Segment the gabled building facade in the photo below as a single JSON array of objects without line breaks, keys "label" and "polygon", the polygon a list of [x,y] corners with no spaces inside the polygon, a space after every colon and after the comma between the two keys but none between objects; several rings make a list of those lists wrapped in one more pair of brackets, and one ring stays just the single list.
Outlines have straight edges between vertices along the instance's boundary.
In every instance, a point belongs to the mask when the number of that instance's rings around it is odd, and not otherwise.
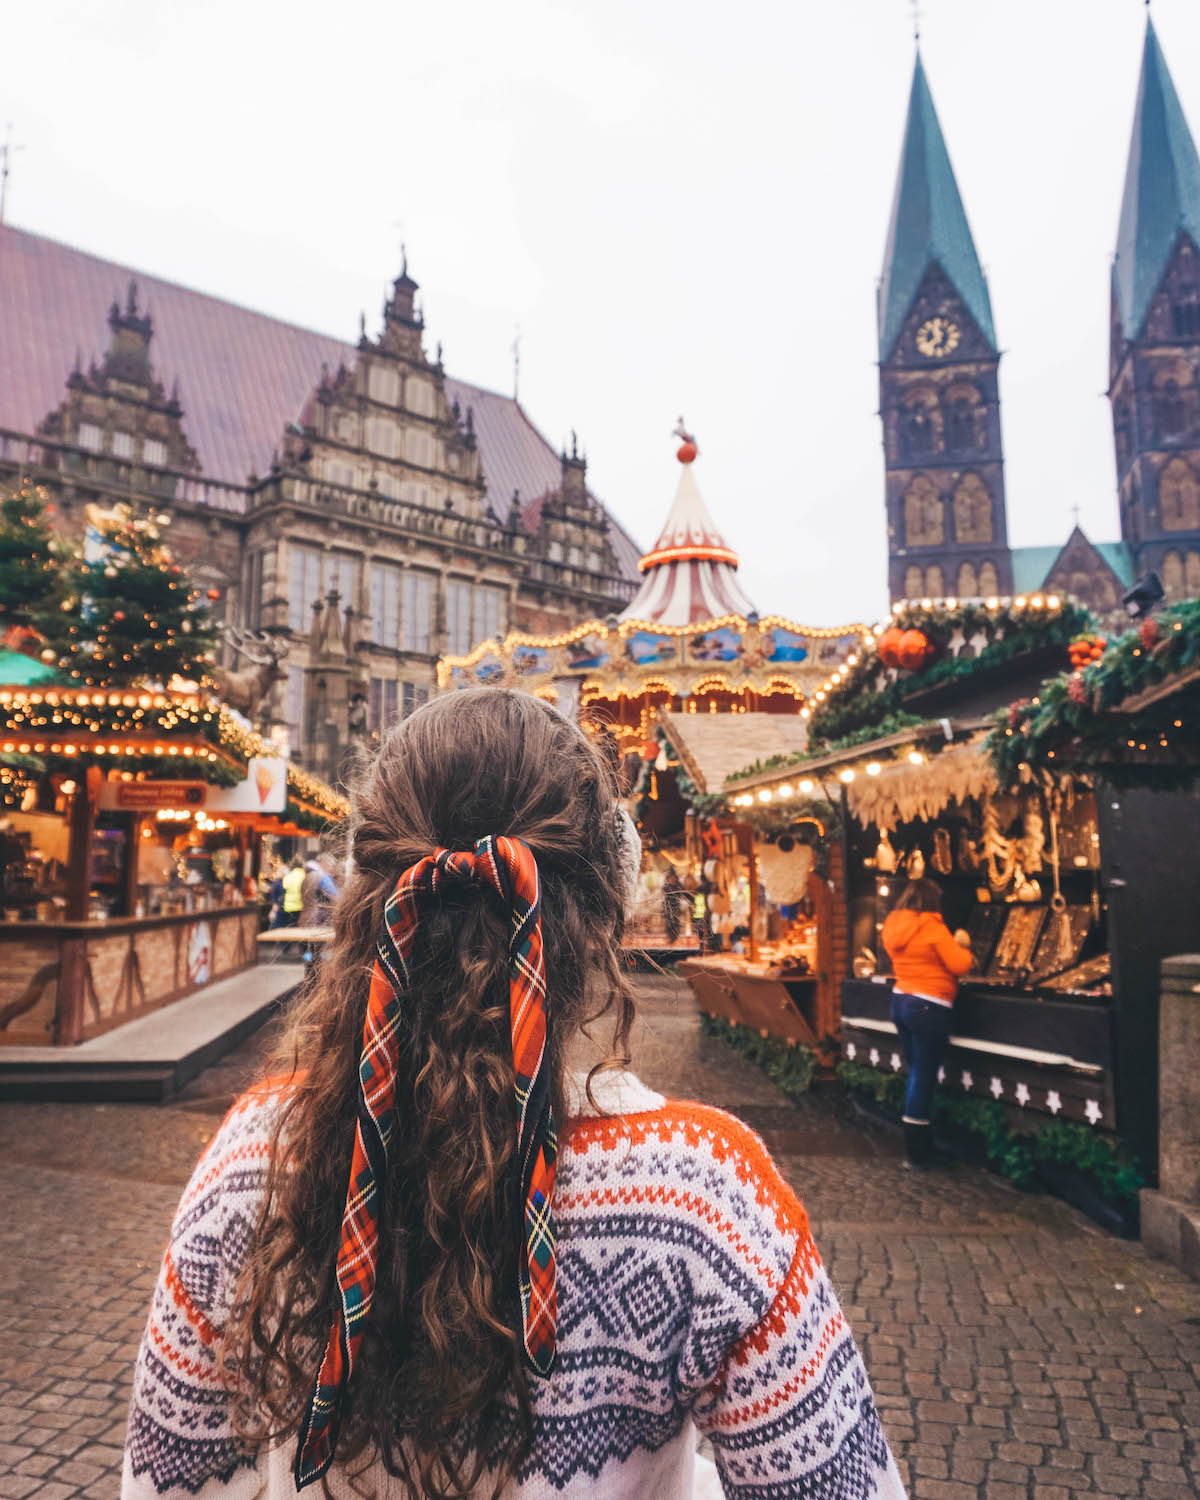
[{"label": "gabled building facade", "polygon": [[[385,303],[379,332],[347,344],[117,266],[11,227],[0,225],[0,482],[26,474],[51,488],[64,529],[80,534],[87,504],[125,500],[171,514],[171,548],[201,586],[216,593],[216,612],[231,628],[291,632],[285,678],[274,687],[269,713],[288,730],[295,755],[326,778],[337,777],[350,733],[375,734],[430,695],[438,656],[511,629],[552,632],[585,617],[619,612],[637,590],[639,550],[587,490],[585,461],[575,447],[556,455],[514,400],[450,378],[440,355],[426,352],[416,283],[404,266]],[[80,356],[99,342],[107,349],[95,358]]]},{"label": "gabled building facade", "polygon": [[1010,594],[1012,581],[1007,532],[998,381],[999,358],[988,291],[919,55],[916,61],[878,297],[880,404],[883,428],[890,598]]},{"label": "gabled building facade", "polygon": [[1112,276],[1110,327],[1110,383],[1121,527],[1137,575],[1156,570],[1170,599],[1200,596],[1200,160],[1152,23],[1148,19]]}]

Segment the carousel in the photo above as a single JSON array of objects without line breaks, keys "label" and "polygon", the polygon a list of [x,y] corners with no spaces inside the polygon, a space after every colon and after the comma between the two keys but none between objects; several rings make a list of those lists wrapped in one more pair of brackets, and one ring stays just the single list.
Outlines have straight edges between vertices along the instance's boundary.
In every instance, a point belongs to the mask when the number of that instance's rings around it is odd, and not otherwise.
[{"label": "carousel", "polygon": [[622,614],[585,621],[553,637],[512,632],[502,641],[486,639],[465,656],[444,656],[438,666],[439,690],[448,691],[481,684],[510,686],[530,691],[569,712],[587,710],[590,721],[604,723],[627,751],[645,744],[659,714],[801,714],[806,701],[861,643],[867,627],[857,624],[831,628],[807,627],[780,615],[760,616],[738,579],[739,559],[717,528],[696,482],[697,443],[679,424],[679,473],[676,495],[657,541],[638,563],[644,582]]}]

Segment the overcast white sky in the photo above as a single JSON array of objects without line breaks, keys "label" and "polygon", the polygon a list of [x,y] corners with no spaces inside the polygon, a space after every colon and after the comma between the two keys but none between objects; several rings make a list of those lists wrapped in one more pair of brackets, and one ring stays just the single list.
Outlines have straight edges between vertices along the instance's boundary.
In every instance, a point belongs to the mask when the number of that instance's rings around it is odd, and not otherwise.
[{"label": "overcast white sky", "polygon": [[[677,482],[671,427],[682,412],[702,445],[697,478],[759,608],[816,623],[877,617],[886,605],[874,301],[913,62],[907,0],[726,1],[432,0],[417,7],[402,0],[188,0],[42,0],[7,9],[0,111],[22,145],[10,182],[9,221],[114,259],[351,340],[362,308],[374,329],[403,236],[425,299],[429,348],[441,337],[452,374],[509,391],[514,326],[522,328],[521,402],[552,443],[576,427],[589,453],[592,486],[644,546],[656,536]],[[1097,540],[1118,535],[1106,366],[1109,273],[1142,44],[1144,6],[1126,0],[923,0],[923,57],[990,289],[999,339],[1010,536],[1018,546],[1065,539],[1075,504]],[[1155,0],[1152,13],[1187,114],[1200,127],[1200,7],[1192,0]]]}]

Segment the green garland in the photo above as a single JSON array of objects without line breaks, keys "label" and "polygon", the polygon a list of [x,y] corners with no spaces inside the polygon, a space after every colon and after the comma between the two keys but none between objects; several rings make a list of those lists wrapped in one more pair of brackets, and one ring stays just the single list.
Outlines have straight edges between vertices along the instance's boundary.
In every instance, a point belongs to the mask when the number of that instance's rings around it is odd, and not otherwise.
[{"label": "green garland", "polygon": [[779,1091],[791,1098],[796,1098],[809,1091],[817,1064],[817,1053],[813,1048],[801,1043],[791,1043],[773,1036],[763,1037],[757,1030],[702,1011],[700,1015],[701,1032],[704,1036],[720,1041],[760,1067]]},{"label": "green garland", "polygon": [[[1065,1166],[1090,1179],[1104,1200],[1126,1213],[1135,1208],[1144,1179],[1136,1158],[1093,1128],[1071,1121],[1054,1119],[1035,1132],[1017,1132],[1012,1129],[1003,1106],[998,1102],[940,1093],[934,1096],[934,1122],[979,1138],[991,1168],[1023,1188],[1036,1182],[1039,1167]],[[898,1119],[901,1115],[906,1086],[905,1076],[845,1060],[837,1066],[837,1075],[847,1089],[871,1098]]]},{"label": "green garland", "polygon": [[985,746],[1000,778],[1009,785],[1020,779],[1022,765],[1051,773],[1061,770],[1091,772],[1116,785],[1140,784],[1161,787],[1190,785],[1200,773],[1196,731],[1177,705],[1165,700],[1135,714],[1116,716],[1113,712],[1127,699],[1200,663],[1200,600],[1192,600],[1163,612],[1111,644],[1096,664],[1046,680],[1035,699],[1015,704],[998,713]]}]

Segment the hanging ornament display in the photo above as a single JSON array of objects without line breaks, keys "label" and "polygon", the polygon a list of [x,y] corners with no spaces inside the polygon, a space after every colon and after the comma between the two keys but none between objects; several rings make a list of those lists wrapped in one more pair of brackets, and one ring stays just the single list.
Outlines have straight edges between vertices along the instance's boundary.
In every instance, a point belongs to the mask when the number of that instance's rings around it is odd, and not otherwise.
[{"label": "hanging ornament display", "polygon": [[895,872],[897,860],[895,851],[885,831],[882,835],[876,851],[875,861],[877,870],[881,873],[889,874]]},{"label": "hanging ornament display", "polygon": [[1035,791],[1027,790],[1022,797],[1022,820],[1023,836],[1020,841],[1020,858],[1024,870],[1031,873],[1038,872],[1043,868],[1042,856],[1045,839],[1040,800]]},{"label": "hanging ornament display", "polygon": [[1082,634],[1073,638],[1069,644],[1068,651],[1071,666],[1077,670],[1100,660],[1104,653],[1107,644],[1105,636]]},{"label": "hanging ornament display", "polygon": [[919,847],[915,847],[908,858],[907,865],[907,872],[910,879],[915,880],[923,879],[925,872],[925,862],[923,854]]},{"label": "hanging ornament display", "polygon": [[1008,840],[1000,831],[1000,817],[995,798],[989,793],[983,798],[983,858],[991,890],[999,891],[1007,887],[1012,881],[1017,861],[1016,841]]},{"label": "hanging ornament display", "polygon": [[901,633],[897,652],[900,667],[906,670],[914,670],[924,664],[932,652],[931,643],[921,630],[911,629]]},{"label": "hanging ornament display", "polygon": [[879,659],[886,668],[897,668],[901,665],[899,647],[904,633],[894,626],[884,631],[878,642],[877,651]]},{"label": "hanging ornament display", "polygon": [[951,873],[953,866],[950,833],[945,828],[939,827],[934,830],[934,843],[931,859],[932,868],[939,874],[944,875]]}]

